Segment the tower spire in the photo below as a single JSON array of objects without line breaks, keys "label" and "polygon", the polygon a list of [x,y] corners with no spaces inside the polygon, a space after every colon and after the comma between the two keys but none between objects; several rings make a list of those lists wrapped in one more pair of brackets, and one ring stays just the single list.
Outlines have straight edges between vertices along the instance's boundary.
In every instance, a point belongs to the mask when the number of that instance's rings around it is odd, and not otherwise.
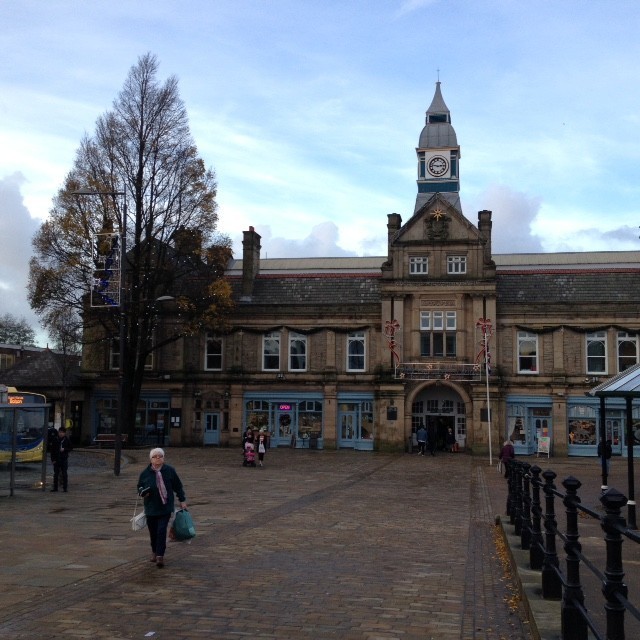
[{"label": "tower spire", "polygon": [[425,124],[420,135],[418,148],[416,150],[418,158],[418,177],[417,181],[418,191],[414,213],[418,211],[435,193],[440,193],[454,206],[461,212],[459,193],[459,160],[461,156],[456,134],[451,122],[451,114],[442,96],[440,82],[438,79],[432,101],[426,113]]}]

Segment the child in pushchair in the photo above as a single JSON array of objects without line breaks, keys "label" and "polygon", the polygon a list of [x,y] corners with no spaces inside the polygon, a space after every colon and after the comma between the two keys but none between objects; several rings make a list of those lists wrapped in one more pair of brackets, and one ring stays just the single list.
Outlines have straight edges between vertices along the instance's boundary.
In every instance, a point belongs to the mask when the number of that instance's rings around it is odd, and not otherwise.
[{"label": "child in pushchair", "polygon": [[254,444],[250,441],[246,441],[244,446],[243,455],[243,466],[248,466],[255,467],[256,465]]}]

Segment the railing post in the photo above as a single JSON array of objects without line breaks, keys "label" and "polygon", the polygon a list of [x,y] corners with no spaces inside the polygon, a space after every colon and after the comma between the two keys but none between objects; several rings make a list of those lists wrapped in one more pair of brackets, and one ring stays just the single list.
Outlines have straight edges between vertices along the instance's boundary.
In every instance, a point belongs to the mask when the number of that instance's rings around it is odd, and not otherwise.
[{"label": "railing post", "polygon": [[627,597],[628,590],[623,581],[624,575],[622,560],[622,536],[617,527],[626,527],[625,519],[621,515],[621,510],[627,503],[627,498],[615,489],[608,489],[600,498],[606,512],[601,521],[601,527],[605,533],[606,553],[606,565],[602,590],[606,599],[605,606],[607,625],[606,640],[624,640],[625,636],[624,625],[624,617],[625,609],[623,605],[618,599],[618,594]]},{"label": "railing post", "polygon": [[531,507],[530,484],[530,476],[529,472],[531,465],[524,461],[522,464],[523,479],[522,500],[521,525],[521,548],[524,550],[530,550],[531,532]]},{"label": "railing post", "polygon": [[559,563],[556,548],[556,521],[554,507],[554,496],[555,486],[553,482],[557,475],[554,471],[548,470],[542,473],[545,483],[543,489],[545,496],[545,514],[544,518],[545,538],[545,542],[544,557],[542,569],[542,594],[544,599],[560,599],[562,594],[562,587],[560,578],[558,574]]},{"label": "railing post", "polygon": [[522,522],[521,518],[522,514],[522,501],[523,503],[522,494],[522,479],[523,473],[522,466],[523,462],[516,461],[514,466],[515,468],[515,497],[513,519],[514,529],[514,533],[517,537],[521,535]]},{"label": "railing post", "polygon": [[541,526],[542,511],[540,499],[540,488],[542,482],[540,478],[541,468],[534,464],[530,470],[532,477],[531,483],[532,489],[532,500],[531,504],[532,520],[532,524],[530,544],[530,568],[533,570],[540,570],[542,566],[544,554]]},{"label": "railing post", "polygon": [[562,483],[566,491],[565,497],[563,502],[566,509],[566,541],[565,546],[567,572],[561,607],[561,637],[565,640],[587,640],[587,626],[586,621],[580,612],[578,605],[584,606],[584,593],[580,581],[580,560],[578,555],[582,548],[579,542],[578,519],[578,510],[576,505],[580,502],[577,492],[582,483],[571,475]]},{"label": "railing post", "polygon": [[515,474],[514,461],[510,459],[505,462],[506,466],[506,473],[508,489],[506,508],[506,513],[510,518],[510,524],[514,524],[514,519],[513,515],[515,510]]}]

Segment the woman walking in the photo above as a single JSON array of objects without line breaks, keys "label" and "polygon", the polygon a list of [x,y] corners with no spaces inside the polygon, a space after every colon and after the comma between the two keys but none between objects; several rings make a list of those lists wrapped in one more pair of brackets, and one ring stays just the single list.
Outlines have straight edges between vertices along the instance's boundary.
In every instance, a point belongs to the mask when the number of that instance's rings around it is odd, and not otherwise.
[{"label": "woman walking", "polygon": [[150,561],[155,563],[159,569],[164,566],[168,524],[174,509],[174,492],[177,497],[183,510],[187,507],[186,499],[182,483],[175,469],[171,466],[165,463],[165,451],[160,448],[153,448],[150,453],[150,463],[141,473],[138,482],[138,494],[144,498],[144,507],[150,538],[152,553]]}]

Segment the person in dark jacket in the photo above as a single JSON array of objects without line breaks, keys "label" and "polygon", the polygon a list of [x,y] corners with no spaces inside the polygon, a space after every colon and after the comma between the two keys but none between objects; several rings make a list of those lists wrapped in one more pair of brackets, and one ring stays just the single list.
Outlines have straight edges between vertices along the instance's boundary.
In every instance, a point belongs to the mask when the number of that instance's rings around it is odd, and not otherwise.
[{"label": "person in dark jacket", "polygon": [[419,455],[425,455],[426,451],[427,439],[427,431],[422,423],[416,433],[417,442],[418,442]]},{"label": "person in dark jacket", "polygon": [[175,469],[171,466],[165,463],[165,451],[160,448],[155,448],[150,451],[150,463],[140,474],[138,482],[138,494],[144,498],[144,508],[149,532],[152,554],[150,561],[155,563],[161,569],[164,565],[168,524],[174,509],[174,494],[176,495],[182,509],[188,508],[182,483]]},{"label": "person in dark jacket", "polygon": [[599,442],[597,450],[597,455],[602,459],[604,454],[604,461],[607,475],[610,473],[610,464],[612,453],[612,440],[608,438],[605,442],[604,450],[603,451],[602,441]]},{"label": "person in dark jacket", "polygon": [[515,459],[515,449],[512,441],[509,439],[504,442],[500,452],[499,459],[502,464],[502,468],[504,472],[504,477],[507,478],[507,462],[510,460]]},{"label": "person in dark jacket", "polygon": [[53,464],[54,473],[53,478],[53,485],[52,492],[57,492],[60,480],[62,485],[63,492],[68,492],[68,456],[72,448],[71,443],[66,434],[66,428],[62,425],[58,430],[58,438],[57,443],[54,439],[52,442],[50,453]]}]

